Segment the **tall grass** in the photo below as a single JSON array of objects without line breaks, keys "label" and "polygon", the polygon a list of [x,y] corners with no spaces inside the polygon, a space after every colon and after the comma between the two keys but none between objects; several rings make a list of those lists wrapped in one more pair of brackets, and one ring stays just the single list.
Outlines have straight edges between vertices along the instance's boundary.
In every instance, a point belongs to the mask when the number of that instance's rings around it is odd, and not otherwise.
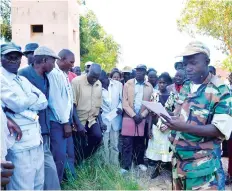
[{"label": "tall grass", "polygon": [[75,180],[70,180],[62,185],[62,189],[67,190],[141,190],[141,189],[131,173],[126,176],[123,176],[119,173],[120,169],[118,166],[115,166],[108,164],[105,163],[103,148],[101,148],[95,155],[88,159],[84,161],[82,165],[78,167],[77,168],[76,170],[78,178]]}]

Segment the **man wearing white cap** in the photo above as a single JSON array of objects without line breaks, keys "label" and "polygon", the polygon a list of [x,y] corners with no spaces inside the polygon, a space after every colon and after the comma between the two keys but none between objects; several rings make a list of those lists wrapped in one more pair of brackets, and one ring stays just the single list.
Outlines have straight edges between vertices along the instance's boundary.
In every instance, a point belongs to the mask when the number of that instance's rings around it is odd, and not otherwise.
[{"label": "man wearing white cap", "polygon": [[161,114],[164,125],[161,129],[168,127],[171,131],[171,135],[169,139],[171,143],[171,148],[173,152],[173,157],[172,161],[173,169],[173,190],[212,190],[216,189],[223,190],[223,182],[218,171],[220,168],[220,156],[216,152],[220,151],[221,142],[225,139],[229,139],[232,130],[231,125],[232,121],[231,112],[231,99],[228,87],[218,78],[210,73],[208,69],[210,52],[208,48],[202,43],[197,41],[189,43],[185,50],[180,56],[183,56],[183,63],[187,76],[189,80],[185,82],[181,90],[174,113],[175,117],[170,118]]},{"label": "man wearing white cap", "polygon": [[93,62],[91,61],[89,61],[85,63],[85,72],[82,74],[87,74],[89,71],[89,69]]},{"label": "man wearing white cap", "polygon": [[[48,73],[52,71],[55,66],[55,60],[60,58],[54,53],[54,51],[44,46],[42,46],[34,50],[33,61],[28,67],[24,68],[19,71],[19,75],[21,75],[25,77],[46,96],[47,99],[49,99],[49,82],[47,76]],[[60,186],[58,177],[55,163],[52,154],[50,150],[50,128],[49,109],[47,108],[40,111],[38,115],[39,115],[39,122],[41,127],[41,131],[43,139],[44,155],[45,171],[44,190],[60,190]]]}]

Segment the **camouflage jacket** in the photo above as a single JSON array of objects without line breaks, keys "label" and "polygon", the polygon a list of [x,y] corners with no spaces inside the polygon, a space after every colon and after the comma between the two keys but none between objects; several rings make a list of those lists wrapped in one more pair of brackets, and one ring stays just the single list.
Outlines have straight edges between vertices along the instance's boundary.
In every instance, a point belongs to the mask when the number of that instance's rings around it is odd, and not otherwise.
[{"label": "camouflage jacket", "polygon": [[[179,115],[181,120],[189,124],[194,125],[202,125],[202,129],[205,125],[210,124],[215,114],[225,114],[231,118],[231,99],[229,90],[227,86],[219,79],[215,76],[209,74],[205,81],[203,82],[195,93],[191,93],[191,88],[192,84],[190,81],[186,81],[179,95],[174,113],[175,115]],[[188,133],[180,132],[176,131],[172,131],[170,136],[171,148],[173,151],[175,158],[180,161],[192,161],[191,168],[192,168],[193,163],[204,158],[207,157],[212,157],[214,149],[220,146],[220,144],[224,138],[202,137]],[[217,166],[218,162],[214,162],[210,161],[207,165]],[[189,168],[187,164],[184,168]],[[204,165],[206,163],[201,163]]]}]

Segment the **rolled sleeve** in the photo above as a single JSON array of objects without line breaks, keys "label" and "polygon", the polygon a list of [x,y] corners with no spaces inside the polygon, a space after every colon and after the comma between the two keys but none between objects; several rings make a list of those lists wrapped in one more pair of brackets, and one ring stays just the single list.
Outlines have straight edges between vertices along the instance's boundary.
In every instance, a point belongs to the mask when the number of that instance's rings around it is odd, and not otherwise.
[{"label": "rolled sleeve", "polygon": [[230,137],[232,130],[232,117],[230,115],[226,114],[215,114],[212,121],[212,124],[217,127],[218,130],[224,135],[226,140],[228,140]]},{"label": "rolled sleeve", "polygon": [[225,137],[225,138],[227,141],[230,137],[232,129],[232,125],[231,108],[232,107],[231,96],[229,90],[225,85],[221,86],[220,87],[220,91],[221,93],[220,100],[217,104],[215,108],[215,112],[211,123],[216,126]]}]

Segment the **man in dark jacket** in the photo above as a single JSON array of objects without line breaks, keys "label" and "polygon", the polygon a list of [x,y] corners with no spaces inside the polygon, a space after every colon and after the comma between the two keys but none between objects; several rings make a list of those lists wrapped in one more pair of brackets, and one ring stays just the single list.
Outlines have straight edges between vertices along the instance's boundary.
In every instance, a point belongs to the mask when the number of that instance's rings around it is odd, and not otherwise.
[{"label": "man in dark jacket", "polygon": [[[53,51],[45,47],[41,47],[37,49],[36,49],[34,53],[34,63],[29,65],[28,67],[24,68],[19,71],[19,75],[21,75],[25,77],[35,86],[43,93],[44,93],[47,99],[48,99],[49,95],[49,84],[48,79],[46,74],[52,71],[55,65],[55,60],[59,58]],[[48,108],[45,109],[40,111],[39,114],[39,121],[41,128],[43,139],[44,148],[45,176],[44,189],[47,190],[60,190],[60,186],[58,177],[55,163],[52,155],[50,149],[50,123],[48,111]]]}]

